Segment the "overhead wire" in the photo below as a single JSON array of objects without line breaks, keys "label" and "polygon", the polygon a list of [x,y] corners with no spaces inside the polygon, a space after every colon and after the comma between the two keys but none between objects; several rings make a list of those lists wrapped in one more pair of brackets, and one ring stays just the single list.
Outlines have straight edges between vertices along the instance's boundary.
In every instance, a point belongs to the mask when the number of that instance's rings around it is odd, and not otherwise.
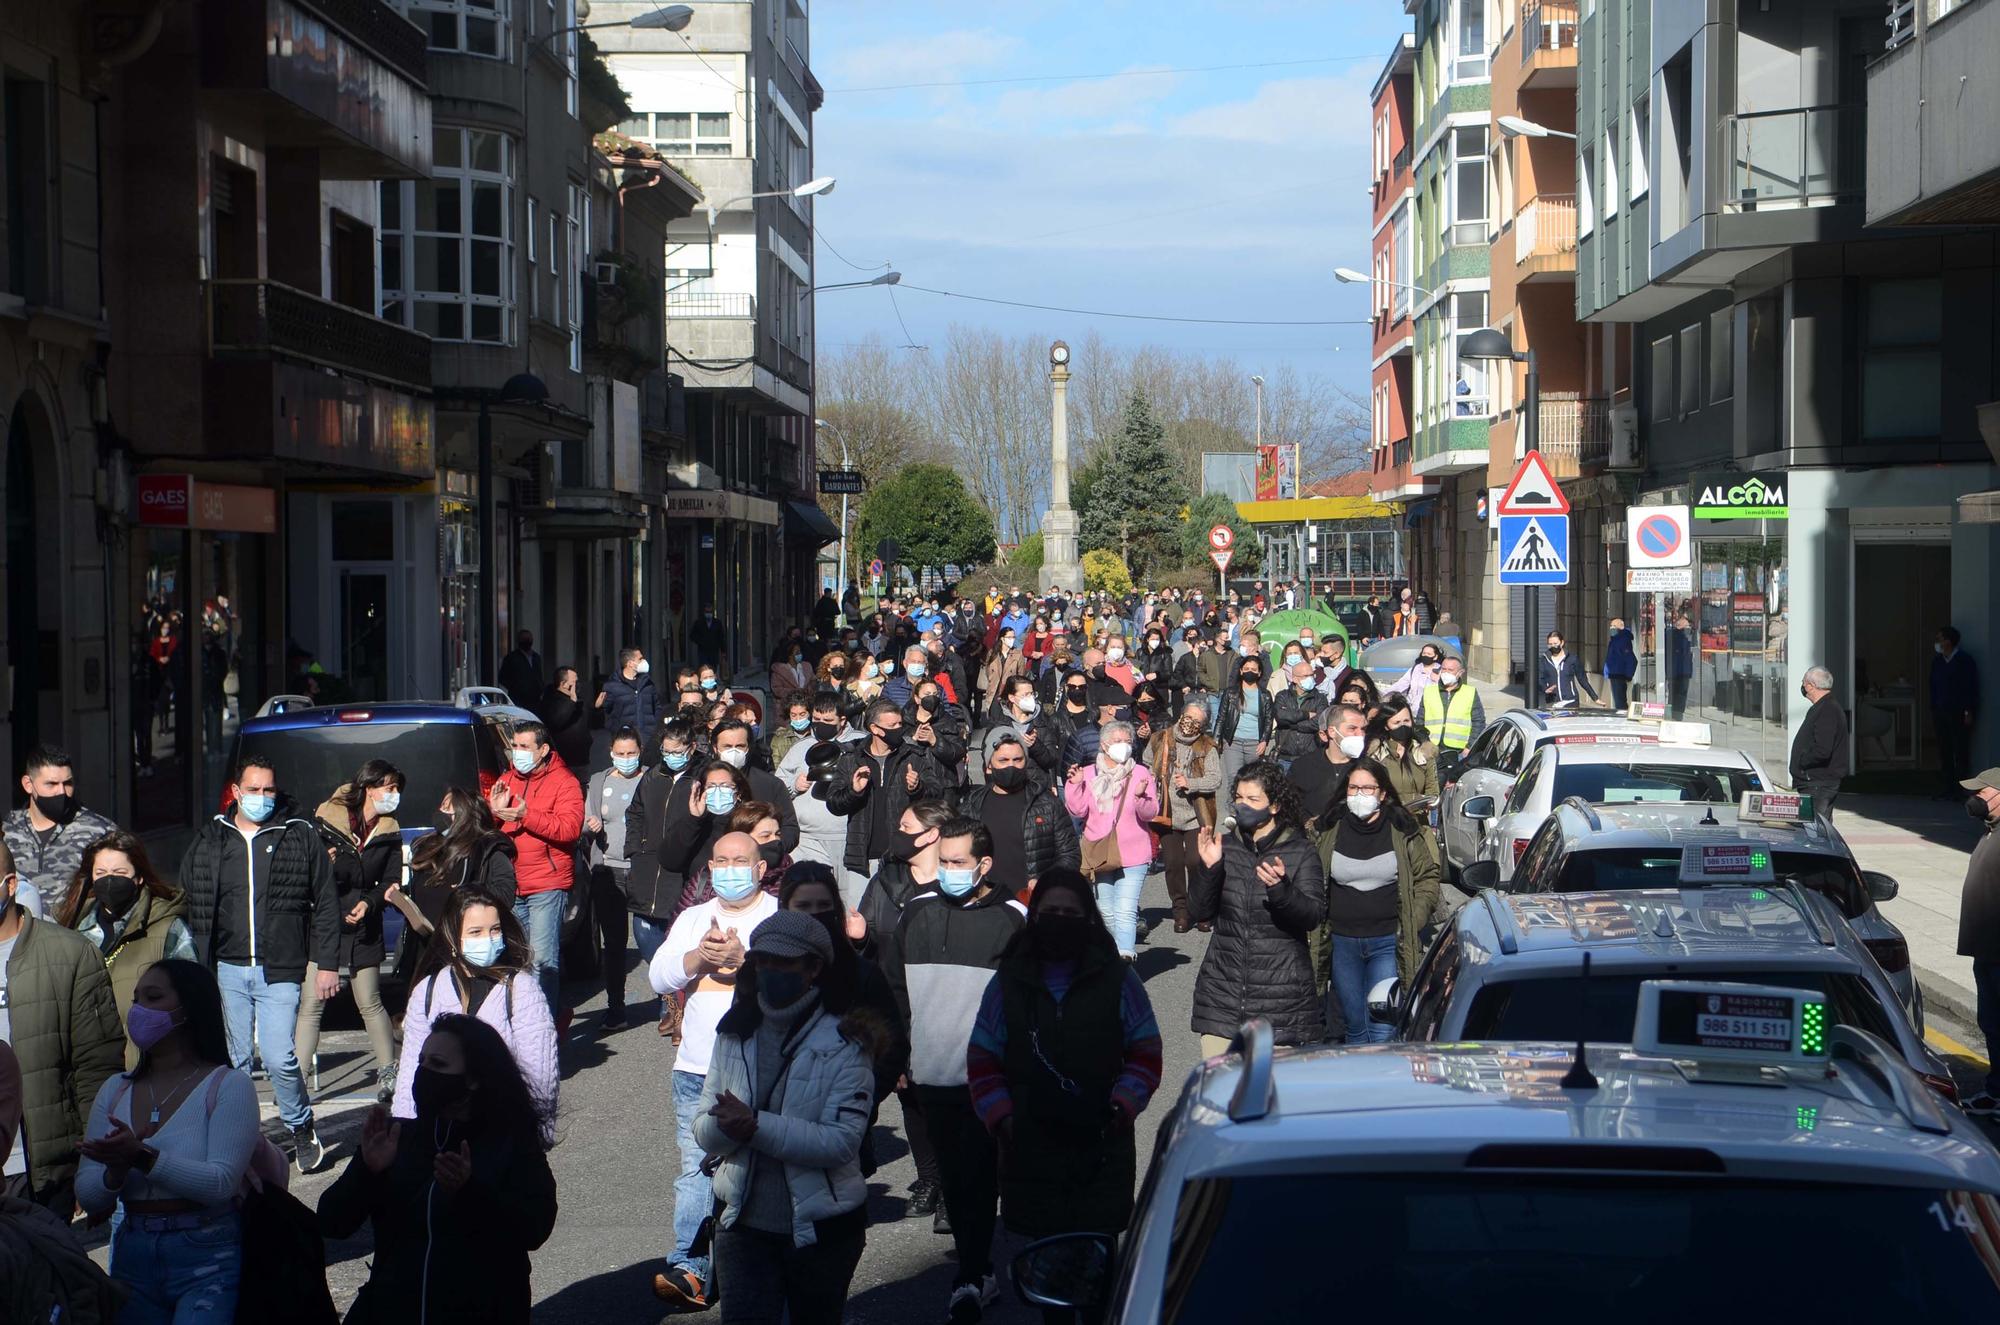
[{"label": "overhead wire", "polygon": [[1340,63],[1375,58],[1374,53],[1289,60],[1224,64],[1204,66],[1136,69],[1085,73],[942,80],[889,85],[830,88],[828,94],[849,94],[956,87],[969,87],[1051,82],[1072,82],[1150,76],[1294,67]]},{"label": "overhead wire", "polygon": [[1058,312],[1071,315],[1126,320],[1226,326],[1309,327],[1362,326],[1373,325],[1370,319],[1331,319],[1309,320],[1209,318],[1124,312],[1049,305],[939,289],[903,282],[897,288],[956,299],[1040,311]]}]

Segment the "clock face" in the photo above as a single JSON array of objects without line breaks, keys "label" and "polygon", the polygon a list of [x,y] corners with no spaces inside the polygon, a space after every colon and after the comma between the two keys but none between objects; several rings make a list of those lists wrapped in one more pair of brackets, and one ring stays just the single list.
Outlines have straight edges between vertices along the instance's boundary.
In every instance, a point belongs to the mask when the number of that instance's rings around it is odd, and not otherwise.
[{"label": "clock face", "polygon": [[1052,347],[1051,354],[1052,362],[1059,365],[1068,363],[1069,357],[1069,351],[1066,345],[1059,343]]}]

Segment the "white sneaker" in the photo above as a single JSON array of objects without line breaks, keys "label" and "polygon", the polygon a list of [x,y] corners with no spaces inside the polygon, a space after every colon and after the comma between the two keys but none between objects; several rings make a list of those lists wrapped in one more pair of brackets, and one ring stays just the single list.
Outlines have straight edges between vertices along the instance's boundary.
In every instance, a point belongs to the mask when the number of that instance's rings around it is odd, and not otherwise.
[{"label": "white sneaker", "polygon": [[949,1301],[946,1320],[948,1325],[974,1325],[983,1318],[983,1304],[991,1301],[997,1293],[997,1284],[989,1274],[981,1284],[960,1284],[953,1289]]}]

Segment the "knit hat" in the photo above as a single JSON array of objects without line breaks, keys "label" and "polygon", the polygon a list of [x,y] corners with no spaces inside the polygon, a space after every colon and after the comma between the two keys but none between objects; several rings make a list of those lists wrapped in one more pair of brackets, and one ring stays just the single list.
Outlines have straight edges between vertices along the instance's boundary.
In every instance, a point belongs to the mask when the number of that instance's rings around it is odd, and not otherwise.
[{"label": "knit hat", "polygon": [[832,943],[828,931],[822,923],[807,913],[781,910],[774,913],[752,931],[748,953],[783,958],[816,956],[825,964],[833,961]]}]

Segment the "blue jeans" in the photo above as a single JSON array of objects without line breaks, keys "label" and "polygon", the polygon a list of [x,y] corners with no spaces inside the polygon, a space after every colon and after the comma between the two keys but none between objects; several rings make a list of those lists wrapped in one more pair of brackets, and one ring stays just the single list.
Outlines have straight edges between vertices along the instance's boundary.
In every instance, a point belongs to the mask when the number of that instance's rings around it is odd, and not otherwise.
[{"label": "blue jeans", "polygon": [[[1976,995],[1976,1017],[1990,1061],[2000,1049],[2000,960],[1975,959],[1972,965]],[[2000,1096],[2000,1063],[1989,1066],[1983,1089],[1987,1094]]]},{"label": "blue jeans", "polygon": [[513,907],[515,915],[525,931],[532,953],[538,982],[553,1017],[560,1009],[560,950],[562,921],[567,899],[567,890],[550,890],[517,897]]},{"label": "blue jeans", "polygon": [[1397,936],[1392,934],[1376,937],[1358,938],[1331,935],[1331,976],[1345,1020],[1347,1044],[1381,1043],[1389,1040],[1393,1026],[1372,1021],[1369,1016],[1368,995],[1373,987],[1383,981],[1393,979],[1397,973]]},{"label": "blue jeans", "polygon": [[1096,901],[1119,951],[1123,956],[1136,954],[1138,909],[1142,885],[1151,866],[1140,864],[1125,866],[1115,880],[1095,884]]},{"label": "blue jeans", "polygon": [[278,1109],[286,1127],[296,1129],[312,1123],[313,1117],[295,1047],[295,1032],[302,993],[301,983],[269,983],[263,967],[218,963],[216,972],[222,998],[226,1035],[232,1066],[247,1072],[260,1046],[264,1067],[271,1081]]},{"label": "blue jeans", "polygon": [[[132,1290],[118,1320],[139,1325],[193,1325],[196,1321],[227,1325],[235,1316],[240,1281],[242,1249],[240,1216],[230,1210],[214,1219],[196,1223],[189,1217],[128,1216],[113,1236],[111,1274]],[[154,1230],[146,1225],[193,1225]]]},{"label": "blue jeans", "polygon": [[704,1076],[675,1069],[671,1074],[680,1168],[674,1184],[673,1245],[667,1258],[669,1267],[684,1266],[700,1278],[705,1288],[710,1282],[710,1257],[693,1255],[692,1249],[704,1221],[713,1213],[714,1196],[711,1178],[700,1170],[704,1154],[691,1134],[705,1083]]},{"label": "blue jeans", "polygon": [[641,958],[642,966],[648,966],[668,933],[668,926],[655,918],[634,914],[631,917],[631,930],[633,942]]}]

